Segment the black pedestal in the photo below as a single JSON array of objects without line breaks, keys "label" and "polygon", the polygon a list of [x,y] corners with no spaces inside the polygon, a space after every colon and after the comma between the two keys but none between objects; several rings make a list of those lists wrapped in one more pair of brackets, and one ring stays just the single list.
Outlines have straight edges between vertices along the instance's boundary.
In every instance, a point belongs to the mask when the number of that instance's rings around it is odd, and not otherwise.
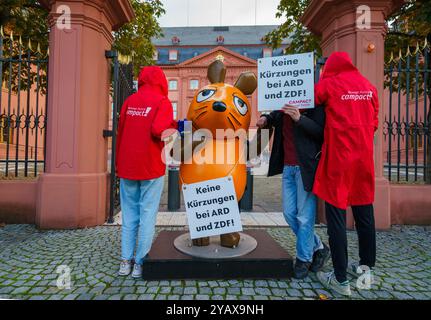
[{"label": "black pedestal", "polygon": [[156,239],[149,254],[149,259],[143,264],[143,279],[148,280],[191,279],[241,279],[290,278],[293,267],[293,259],[266,231],[258,230],[248,230],[243,232],[252,236],[256,239],[258,244],[256,249],[252,252],[242,257],[226,259],[205,259],[195,258],[184,254],[177,250],[173,244],[176,237],[185,232],[183,231],[162,231]]}]

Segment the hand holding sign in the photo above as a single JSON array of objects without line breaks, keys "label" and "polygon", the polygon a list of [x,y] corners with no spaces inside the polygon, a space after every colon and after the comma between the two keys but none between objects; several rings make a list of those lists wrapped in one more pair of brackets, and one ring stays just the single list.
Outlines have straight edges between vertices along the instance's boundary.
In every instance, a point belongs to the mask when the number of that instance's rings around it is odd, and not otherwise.
[{"label": "hand holding sign", "polygon": [[288,105],[287,104],[283,106],[282,109],[283,112],[291,117],[293,121],[298,122],[300,118],[301,115],[298,108],[294,106]]}]

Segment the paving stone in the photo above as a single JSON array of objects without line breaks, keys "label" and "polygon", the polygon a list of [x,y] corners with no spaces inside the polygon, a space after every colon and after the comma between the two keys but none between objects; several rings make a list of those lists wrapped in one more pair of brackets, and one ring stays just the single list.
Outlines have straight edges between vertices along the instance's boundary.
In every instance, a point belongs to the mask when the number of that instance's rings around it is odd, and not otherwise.
[{"label": "paving stone", "polygon": [[79,295],[78,296],[76,300],[91,300],[93,299],[95,295],[91,293],[83,293]]},{"label": "paving stone", "polygon": [[186,295],[190,295],[197,294],[198,291],[196,287],[185,287],[184,290],[184,294]]},{"label": "paving stone", "polygon": [[43,295],[34,295],[30,297],[29,296],[29,300],[46,300],[50,297],[49,296]]},{"label": "paving stone", "polygon": [[286,295],[295,297],[299,297],[303,295],[302,294],[299,290],[295,289],[287,289],[286,291]]},{"label": "paving stone", "polygon": [[75,299],[79,296],[76,294],[69,294],[65,296],[64,299],[65,300],[77,300]]},{"label": "paving stone", "polygon": [[22,286],[24,287],[19,287],[14,289],[11,293],[12,295],[21,294],[28,292],[28,291],[32,288],[28,287]]},{"label": "paving stone", "polygon": [[211,294],[213,293],[213,289],[212,289],[209,287],[201,287],[199,288],[198,289],[198,293],[201,294]]},{"label": "paving stone", "polygon": [[[55,230],[40,232],[32,225],[9,225],[0,229],[0,245],[3,249],[0,253],[0,297],[18,299],[86,299],[164,299],[174,300],[209,299],[249,300],[260,298],[295,300],[300,299],[315,299],[321,293],[332,299],[347,299],[323,288],[313,273],[304,280],[285,279],[227,280],[165,280],[155,281],[135,280],[129,277],[122,278],[116,276],[119,260],[113,257],[120,256],[121,228],[113,227],[100,227],[77,230]],[[431,228],[409,226],[395,227],[385,232],[377,232],[379,247],[375,272],[376,283],[371,290],[357,290],[352,282],[352,299],[431,299],[431,260],[427,254],[431,245]],[[295,251],[294,244],[295,237],[290,228],[275,228],[266,229],[272,237],[291,252]],[[59,265],[68,265],[72,272],[72,290],[60,290],[55,284],[60,274],[56,272]],[[355,258],[358,254],[357,234],[352,231],[347,231],[349,255]],[[322,227],[314,229],[323,241],[327,241],[326,228]],[[156,234],[162,230],[184,230],[180,228],[156,228]],[[28,241],[9,241],[14,237],[18,239],[32,239]],[[7,236],[3,231],[7,227]],[[324,270],[330,269],[329,264]],[[400,253],[393,256],[393,252]]]},{"label": "paving stone", "polygon": [[126,294],[123,298],[123,300],[138,300],[138,297],[140,297],[136,294]]},{"label": "paving stone", "polygon": [[232,288],[227,288],[227,293],[230,295],[240,295],[241,293],[241,288],[237,287],[230,287]]},{"label": "paving stone", "polygon": [[226,288],[214,288],[213,290],[214,294],[223,295],[227,294],[226,293]]},{"label": "paving stone", "polygon": [[259,287],[254,289],[254,291],[257,293],[255,294],[262,295],[271,295],[271,293],[270,289],[266,288]]},{"label": "paving stone", "polygon": [[241,291],[243,295],[247,295],[252,296],[256,294],[254,289],[252,288],[242,288]]}]

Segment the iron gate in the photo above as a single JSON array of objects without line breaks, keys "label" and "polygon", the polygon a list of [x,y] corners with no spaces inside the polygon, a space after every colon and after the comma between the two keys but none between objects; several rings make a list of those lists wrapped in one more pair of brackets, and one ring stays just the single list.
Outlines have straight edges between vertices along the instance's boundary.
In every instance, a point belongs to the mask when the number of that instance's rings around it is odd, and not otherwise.
[{"label": "iron gate", "polygon": [[118,121],[122,106],[125,100],[134,92],[133,77],[133,65],[128,60],[124,61],[116,51],[107,51],[105,55],[107,58],[112,59],[112,67],[113,71],[112,80],[112,119],[111,130],[104,130],[104,137],[111,137],[111,153],[109,161],[110,173],[110,185],[109,196],[110,198],[108,223],[114,223],[114,214],[118,212],[120,207],[119,186],[119,180],[116,175],[115,169],[116,143]]},{"label": "iron gate", "polygon": [[398,57],[394,58],[393,54],[385,69],[387,91],[389,104],[385,108],[385,119],[383,132],[385,141],[385,174],[390,181],[401,182],[420,182],[431,183],[431,162],[430,145],[431,141],[430,114],[431,85],[430,76],[430,47],[426,41],[423,46],[417,45],[414,53],[407,49],[407,53],[403,55],[400,50]]},{"label": "iron gate", "polygon": [[0,177],[5,176],[24,177],[35,176],[44,171],[45,163],[45,138],[47,118],[46,114],[48,73],[48,52],[43,53],[39,44],[32,43],[31,39],[24,39],[20,36],[6,35],[2,27],[0,27],[0,155]]}]

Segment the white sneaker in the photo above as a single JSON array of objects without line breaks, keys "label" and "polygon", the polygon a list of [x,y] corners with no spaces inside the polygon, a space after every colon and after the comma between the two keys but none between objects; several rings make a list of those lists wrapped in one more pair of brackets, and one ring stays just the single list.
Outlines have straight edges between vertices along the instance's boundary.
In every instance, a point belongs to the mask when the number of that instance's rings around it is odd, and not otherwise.
[{"label": "white sneaker", "polygon": [[132,277],[135,278],[142,278],[142,272],[143,266],[139,264],[135,263],[133,268]]},{"label": "white sneaker", "polygon": [[351,296],[351,293],[350,284],[348,280],[342,283],[338,282],[333,272],[326,273],[322,272],[317,272],[316,276],[317,276],[318,280],[328,289],[333,290],[342,295],[349,296]]},{"label": "white sneaker", "polygon": [[130,274],[131,272],[132,266],[131,261],[127,260],[122,260],[120,264],[120,268],[118,274],[118,275],[122,276],[126,276]]}]

